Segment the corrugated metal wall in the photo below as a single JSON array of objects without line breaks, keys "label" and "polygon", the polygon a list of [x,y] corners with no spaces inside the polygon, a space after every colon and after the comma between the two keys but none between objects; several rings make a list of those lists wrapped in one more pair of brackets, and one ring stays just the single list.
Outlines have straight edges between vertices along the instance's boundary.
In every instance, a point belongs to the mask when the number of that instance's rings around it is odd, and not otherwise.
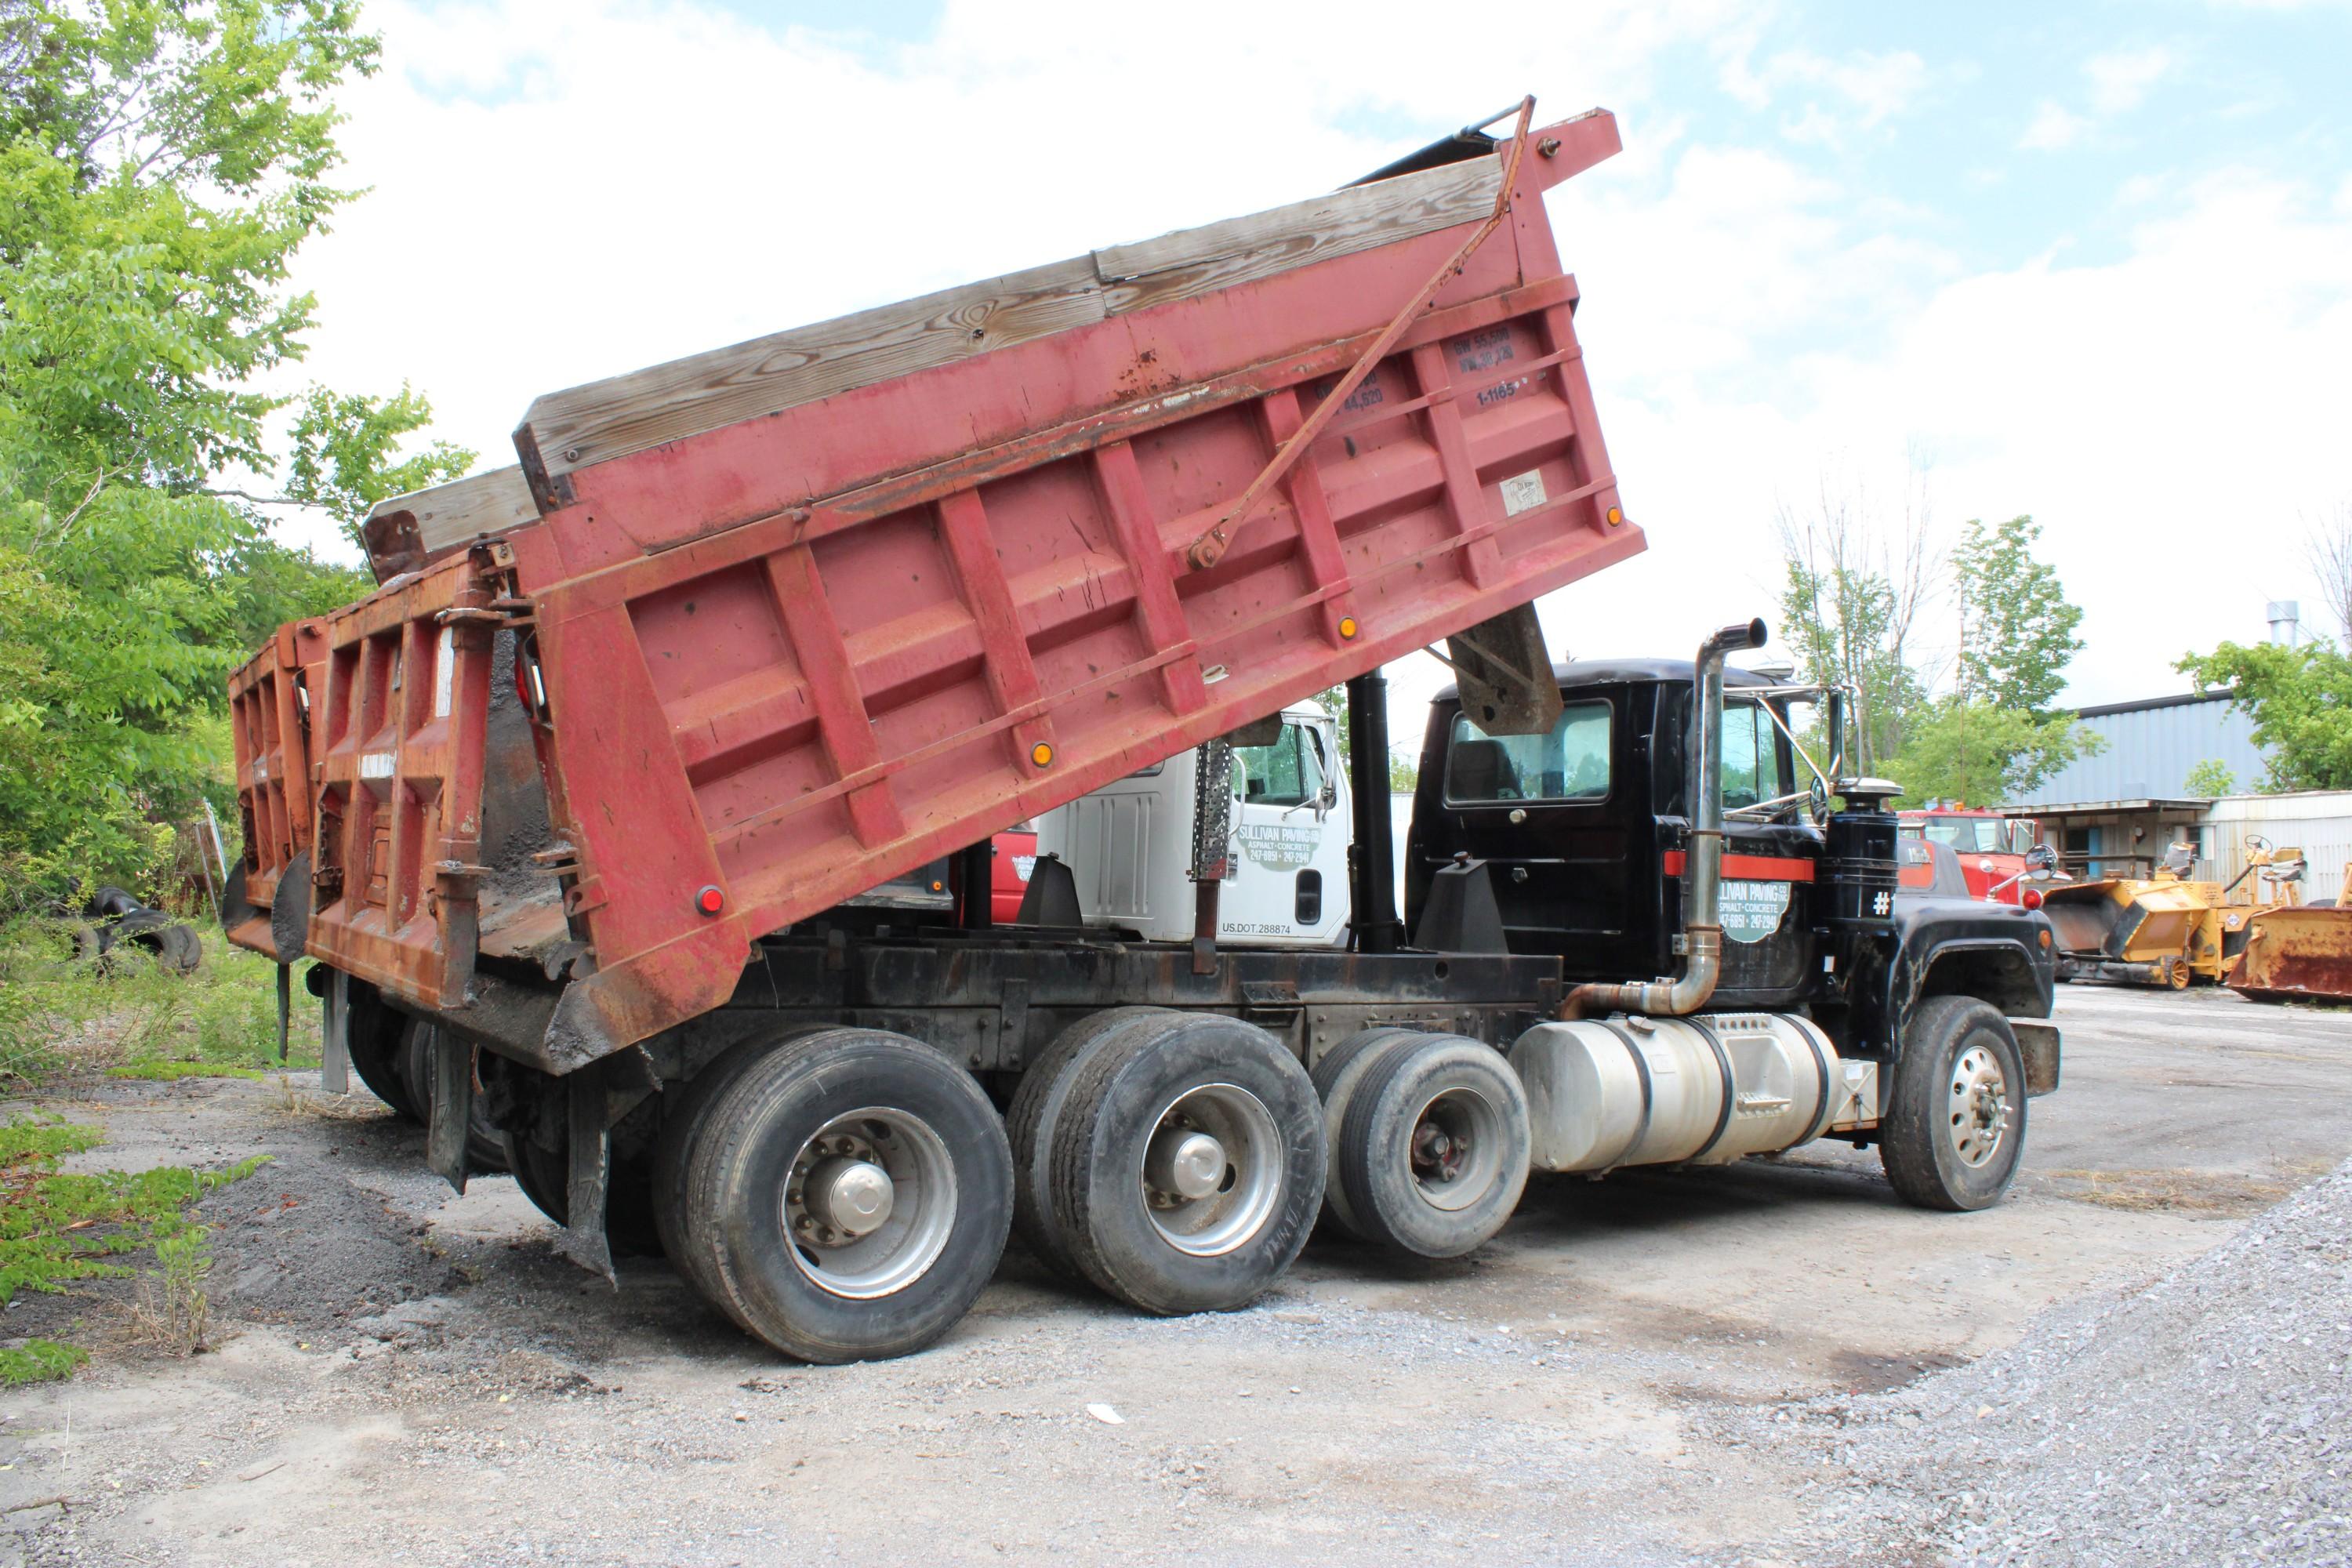
[{"label": "corrugated metal wall", "polygon": [[2258,787],[2265,777],[2265,763],[2252,737],[2252,720],[2217,696],[2121,712],[2090,712],[2080,721],[2107,742],[2098,756],[2078,760],[2032,791],[2035,802],[2054,804],[2185,797],[2188,773],[2203,761],[2218,760],[2231,770],[2237,788]]},{"label": "corrugated metal wall", "polygon": [[2345,868],[2352,858],[2352,792],[2305,792],[2294,794],[2225,797],[2213,802],[2201,835],[2200,873],[2227,883],[2243,870],[2246,836],[2257,835],[2279,847],[2301,847],[2310,865],[2301,889],[2303,901],[2345,897]]}]

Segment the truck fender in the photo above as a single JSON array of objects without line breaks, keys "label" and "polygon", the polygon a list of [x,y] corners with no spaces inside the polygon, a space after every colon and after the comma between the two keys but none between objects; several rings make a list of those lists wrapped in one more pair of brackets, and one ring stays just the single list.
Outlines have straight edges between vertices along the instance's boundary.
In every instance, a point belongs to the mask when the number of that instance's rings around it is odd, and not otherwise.
[{"label": "truck fender", "polygon": [[1922,963],[1906,966],[1908,983],[1901,998],[1900,1014],[1906,1020],[1927,997],[1942,994],[1968,994],[1989,1002],[2006,1016],[2030,1017],[2047,1016],[2050,994],[2038,975],[2032,958],[2022,943],[2004,938],[1957,938],[1935,943]]}]

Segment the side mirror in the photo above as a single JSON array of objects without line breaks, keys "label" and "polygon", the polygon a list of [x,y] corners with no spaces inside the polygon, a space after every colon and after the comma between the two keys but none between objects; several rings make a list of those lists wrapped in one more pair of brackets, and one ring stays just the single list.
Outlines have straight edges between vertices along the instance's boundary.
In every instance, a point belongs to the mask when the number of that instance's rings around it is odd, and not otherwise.
[{"label": "side mirror", "polygon": [[2055,852],[2047,843],[2035,845],[2026,852],[2025,858],[2027,868],[2031,871],[2045,877],[2054,872],[2057,865],[2057,857]]}]

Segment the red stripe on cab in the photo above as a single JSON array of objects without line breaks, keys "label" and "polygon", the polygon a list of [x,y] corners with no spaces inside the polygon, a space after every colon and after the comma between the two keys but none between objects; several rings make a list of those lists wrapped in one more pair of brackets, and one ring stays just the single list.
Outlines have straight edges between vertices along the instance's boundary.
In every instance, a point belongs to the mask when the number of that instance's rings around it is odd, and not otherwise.
[{"label": "red stripe on cab", "polygon": [[[1805,859],[1728,854],[1723,858],[1721,874],[1725,879],[1749,880],[1779,880],[1810,883],[1815,880],[1815,862]],[[1665,876],[1680,877],[1686,864],[1685,851],[1669,850],[1664,855],[1663,868]]]}]

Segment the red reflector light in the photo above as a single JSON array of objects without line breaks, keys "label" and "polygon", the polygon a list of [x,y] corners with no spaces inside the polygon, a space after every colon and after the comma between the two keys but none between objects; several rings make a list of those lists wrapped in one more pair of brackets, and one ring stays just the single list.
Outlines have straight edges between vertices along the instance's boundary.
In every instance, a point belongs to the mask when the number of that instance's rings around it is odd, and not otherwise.
[{"label": "red reflector light", "polygon": [[2042,892],[2038,889],[2028,888],[2021,890],[2021,897],[2022,907],[2028,910],[2038,910],[2042,906],[2043,899]]},{"label": "red reflector light", "polygon": [[695,898],[695,906],[704,916],[716,916],[723,910],[725,904],[725,896],[720,889],[714,885],[706,886],[699,889]]}]

